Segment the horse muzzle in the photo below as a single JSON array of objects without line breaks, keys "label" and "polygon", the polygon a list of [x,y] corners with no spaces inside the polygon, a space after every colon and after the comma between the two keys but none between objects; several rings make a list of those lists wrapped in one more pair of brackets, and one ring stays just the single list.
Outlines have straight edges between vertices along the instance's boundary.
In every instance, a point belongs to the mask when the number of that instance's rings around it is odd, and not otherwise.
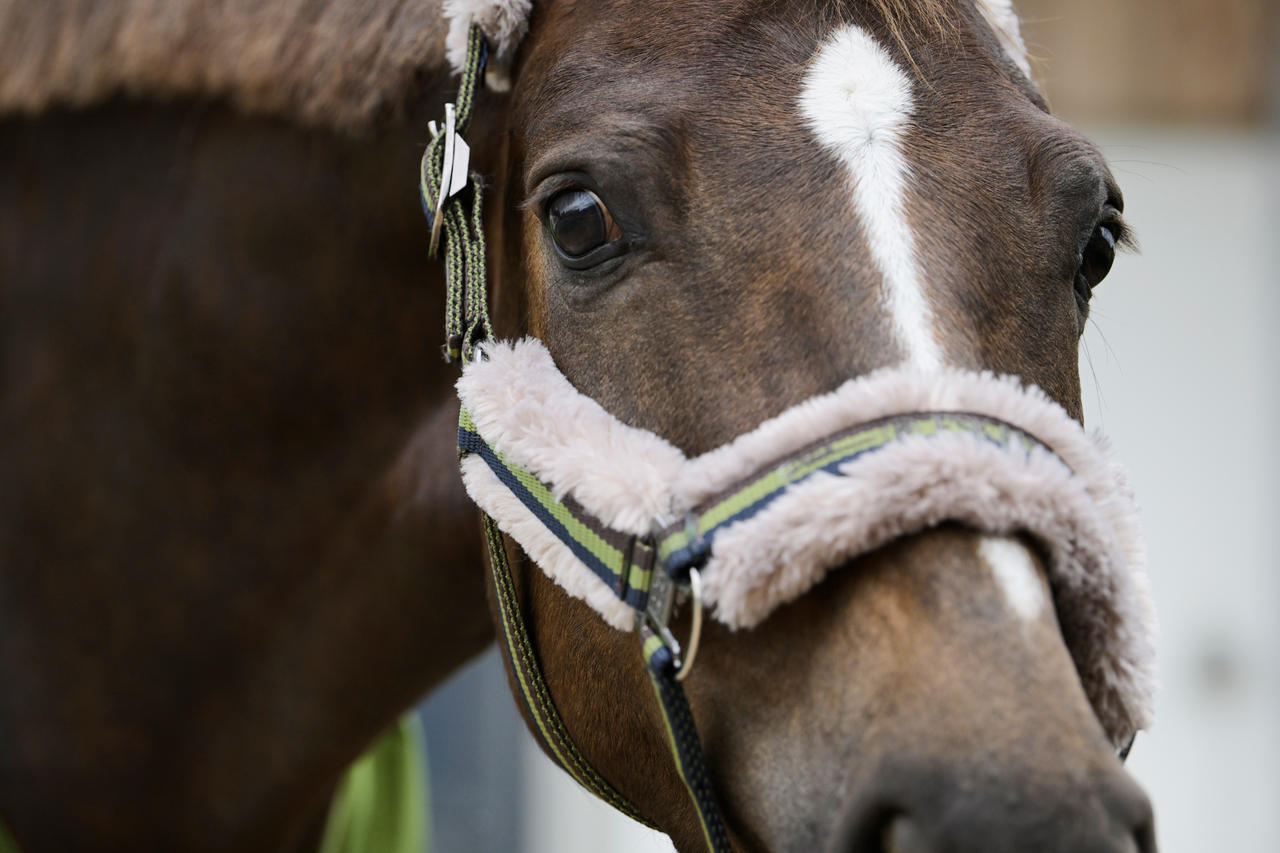
[{"label": "horse muzzle", "polygon": [[[1073,789],[1058,776],[1056,784],[1038,784],[973,767],[928,767],[903,765],[877,774],[873,788],[855,799],[846,812],[842,827],[827,853],[1091,853],[1156,853],[1152,810],[1146,795],[1118,765],[1098,768]],[[1034,797],[1018,792],[1036,790]]]}]

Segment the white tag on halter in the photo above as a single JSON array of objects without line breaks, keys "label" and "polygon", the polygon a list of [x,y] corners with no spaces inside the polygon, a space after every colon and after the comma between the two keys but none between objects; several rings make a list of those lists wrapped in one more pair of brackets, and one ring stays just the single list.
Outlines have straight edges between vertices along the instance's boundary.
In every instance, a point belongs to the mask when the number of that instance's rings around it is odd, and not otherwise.
[{"label": "white tag on halter", "polygon": [[469,162],[470,150],[468,144],[456,131],[456,110],[454,104],[446,104],[445,149],[443,160],[444,171],[441,184],[443,191],[442,198],[449,198],[460,192],[466,185],[469,179]]},{"label": "white tag on halter", "polygon": [[469,178],[469,163],[470,149],[466,142],[456,131],[456,106],[451,103],[446,103],[445,108],[446,117],[443,129],[434,121],[429,122],[428,127],[434,140],[443,132],[445,136],[445,148],[442,160],[441,190],[436,200],[434,213],[431,218],[432,227],[429,254],[434,257],[438,248],[442,229],[444,204],[447,199],[456,195],[467,185]]}]

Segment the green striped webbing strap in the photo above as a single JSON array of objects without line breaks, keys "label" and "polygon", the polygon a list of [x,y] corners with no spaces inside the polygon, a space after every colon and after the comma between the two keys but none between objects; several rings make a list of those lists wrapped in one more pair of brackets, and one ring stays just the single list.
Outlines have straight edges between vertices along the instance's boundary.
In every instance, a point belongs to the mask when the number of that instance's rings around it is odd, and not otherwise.
[{"label": "green striped webbing strap", "polygon": [[655,551],[647,537],[640,537],[616,531],[603,524],[571,498],[557,499],[550,488],[527,470],[513,463],[480,436],[469,413],[464,408],[460,414],[458,441],[460,454],[477,454],[511,493],[585,565],[611,589],[616,596],[637,611],[643,612],[647,607],[651,583]]},{"label": "green striped webbing strap", "polygon": [[690,568],[703,565],[711,555],[716,535],[729,526],[747,520],[768,506],[792,487],[820,473],[841,475],[845,466],[862,456],[877,452],[908,438],[962,433],[968,434],[995,445],[1029,452],[1042,442],[1014,426],[987,416],[961,412],[925,412],[891,416],[856,425],[822,438],[748,475],[687,513],[683,520],[664,529],[656,539],[659,565],[674,577],[685,576]]},{"label": "green striped webbing strap", "polygon": [[557,711],[544,678],[525,625],[501,533],[493,519],[484,513],[483,521],[490,566],[500,618],[502,648],[507,659],[523,705],[533,725],[534,734],[548,756],[589,792],[633,819],[655,829],[630,802],[597,773],[582,755],[569,735]]},{"label": "green striped webbing strap", "polygon": [[[466,147],[463,137],[469,126],[477,93],[488,54],[487,44],[479,27],[473,25],[469,32],[468,51],[455,104],[446,105],[446,122],[434,130],[433,137],[421,160],[419,176],[420,198],[433,234],[432,252],[438,251],[436,239],[442,244],[446,287],[446,307],[444,356],[449,363],[470,362],[476,343],[494,337],[487,302],[486,248],[483,225],[483,191],[479,174],[469,171],[469,156],[449,157],[450,170],[459,166],[466,171],[467,187],[448,195],[449,186],[444,186],[447,154]],[[442,203],[441,192],[447,194]]]}]

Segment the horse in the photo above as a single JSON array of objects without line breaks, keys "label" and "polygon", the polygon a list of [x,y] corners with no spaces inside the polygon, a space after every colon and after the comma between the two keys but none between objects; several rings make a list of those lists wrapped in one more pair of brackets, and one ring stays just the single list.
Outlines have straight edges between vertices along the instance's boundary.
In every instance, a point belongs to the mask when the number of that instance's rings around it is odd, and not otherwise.
[{"label": "horse", "polygon": [[[924,374],[961,370],[1013,376],[1080,421],[1077,349],[1092,294],[1129,238],[1120,190],[1096,147],[1053,115],[1034,84],[1012,9],[1004,0],[795,0],[398,2],[233,4],[12,0],[0,6],[0,210],[3,366],[0,541],[0,814],[20,849],[314,850],[342,771],[410,704],[504,632],[492,562],[505,561],[530,644],[565,732],[594,774],[683,851],[704,849],[704,825],[676,764],[636,641],[532,561],[514,539],[488,538],[457,475],[457,370],[437,363],[446,279],[432,259],[413,176],[465,56],[468,25],[485,32],[491,90],[479,93],[466,139],[484,184],[489,309],[497,338],[536,338],[567,383],[630,429],[649,431],[684,457],[698,457],[851,380],[904,364]],[[1155,851],[1151,805],[1115,756],[1116,738],[1084,684],[1051,557],[1034,537],[941,519],[842,560],[744,630],[708,619],[686,690],[729,846],[736,851]],[[690,632],[687,609],[671,627]]]}]

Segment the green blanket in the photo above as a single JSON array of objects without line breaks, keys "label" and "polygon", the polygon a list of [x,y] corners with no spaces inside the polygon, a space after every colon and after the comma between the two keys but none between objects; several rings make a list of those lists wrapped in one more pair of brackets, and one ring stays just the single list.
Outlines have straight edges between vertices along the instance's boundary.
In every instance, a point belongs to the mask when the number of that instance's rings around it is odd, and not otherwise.
[{"label": "green blanket", "polygon": [[349,769],[333,800],[320,853],[427,853],[428,797],[424,737],[418,717],[410,711]]}]

